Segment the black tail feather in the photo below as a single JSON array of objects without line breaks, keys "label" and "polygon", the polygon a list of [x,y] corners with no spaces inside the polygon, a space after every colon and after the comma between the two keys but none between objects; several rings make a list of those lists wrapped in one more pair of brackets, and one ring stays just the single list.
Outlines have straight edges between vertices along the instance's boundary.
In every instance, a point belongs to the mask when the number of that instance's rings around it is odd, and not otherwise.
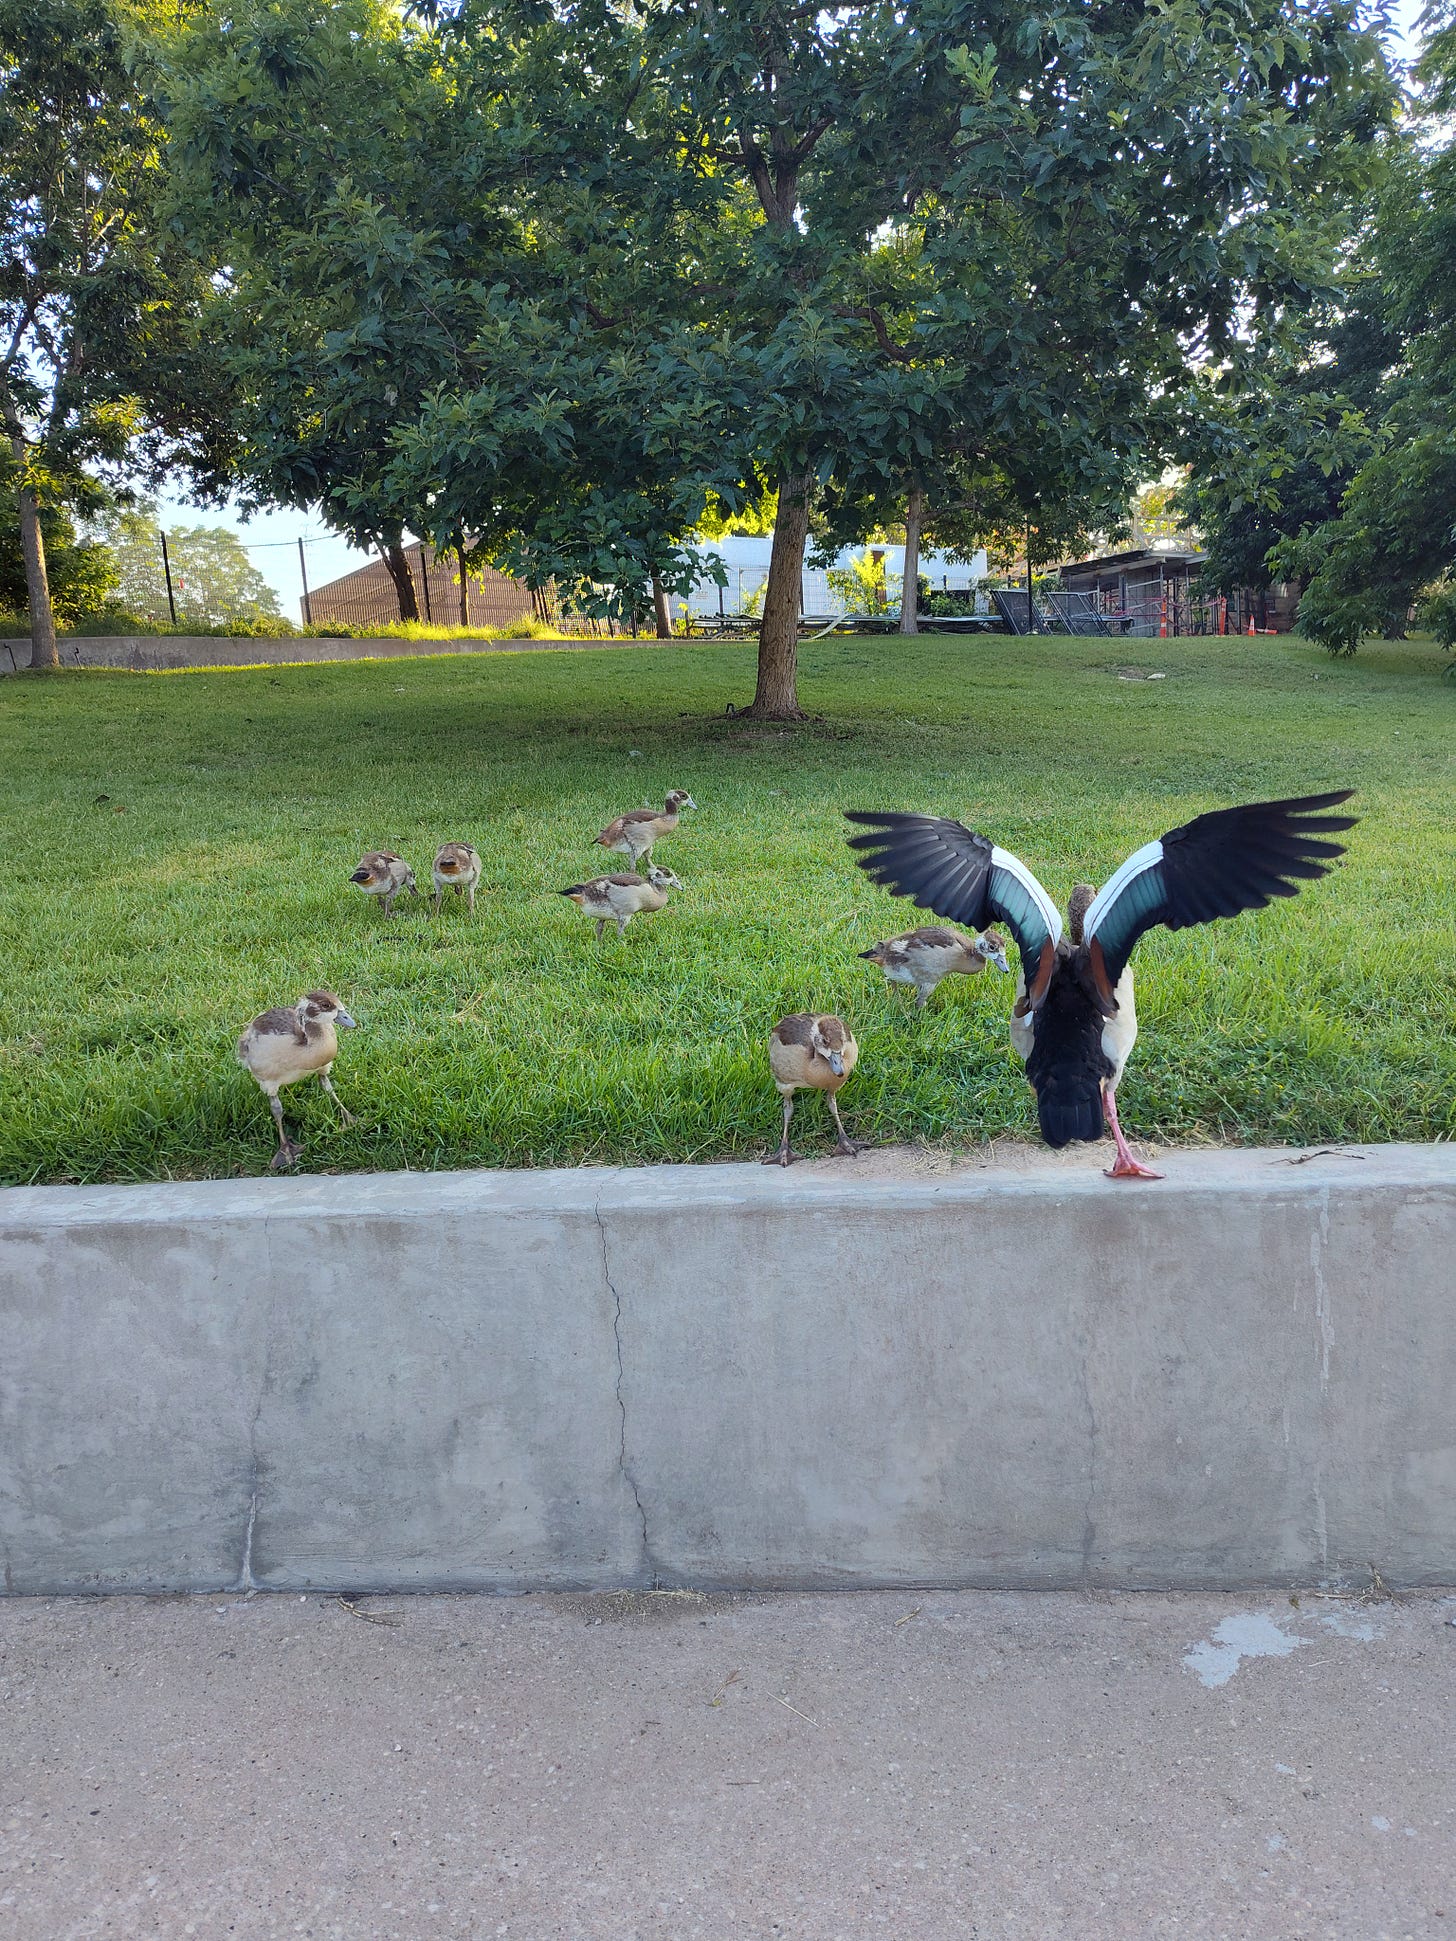
[{"label": "black tail feather", "polygon": [[1037,1097],[1039,1126],[1047,1146],[1058,1150],[1075,1141],[1095,1142],[1103,1136],[1105,1128],[1100,1084],[1094,1082],[1089,1086],[1045,1088]]}]

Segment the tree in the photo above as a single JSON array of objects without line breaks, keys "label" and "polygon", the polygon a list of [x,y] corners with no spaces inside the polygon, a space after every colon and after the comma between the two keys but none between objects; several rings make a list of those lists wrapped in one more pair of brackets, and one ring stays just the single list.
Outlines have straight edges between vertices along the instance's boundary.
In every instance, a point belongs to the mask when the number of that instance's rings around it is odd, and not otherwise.
[{"label": "tree", "polygon": [[1285,535],[1269,555],[1271,570],[1306,583],[1299,614],[1300,629],[1335,654],[1351,654],[1366,635],[1401,635],[1417,606],[1446,648],[1456,646],[1456,291],[1450,272],[1456,248],[1456,144],[1449,133],[1456,104],[1456,7],[1437,3],[1425,15],[1431,34],[1418,68],[1426,126],[1376,204],[1364,255],[1366,327],[1380,348],[1375,381],[1367,387],[1345,446],[1354,458],[1336,478],[1335,504],[1316,505],[1301,529]]},{"label": "tree", "polygon": [[199,26],[173,90],[174,128],[203,174],[188,206],[214,201],[230,240],[246,386],[248,475],[290,503],[316,502],[357,539],[406,522],[445,549],[465,535],[508,570],[634,611],[693,577],[692,537],[711,502],[733,516],[771,487],[778,501],[753,713],[779,719],[797,714],[796,637],[804,549],[827,496],[935,506],[942,468],[1017,481],[1034,526],[1062,517],[1040,484],[1076,502],[1159,455],[1192,358],[1238,367],[1242,332],[1262,345],[1328,275],[1349,197],[1365,178],[1393,99],[1380,52],[1343,0],[1260,0],[1213,14],[1198,4],[850,6],[822,12],[770,0],[648,0],[632,9],[611,0],[465,0],[434,12],[431,35],[362,0],[249,0],[223,28]]},{"label": "tree", "polygon": [[188,254],[157,212],[166,163],[163,139],[147,89],[151,44],[177,17],[165,0],[0,0],[0,413],[6,441],[4,486],[14,493],[26,574],[34,669],[57,665],[54,618],[46,565],[45,514],[62,509],[90,510],[104,497],[97,478],[137,467],[154,470],[201,457],[219,436],[218,385],[195,326],[208,300],[207,266]]},{"label": "tree", "polygon": [[[179,625],[205,630],[233,623],[283,619],[276,592],[252,564],[242,540],[228,528],[212,526],[176,526],[167,530],[167,562],[164,566],[160,524],[151,509],[126,510],[117,515],[102,528],[115,561],[117,605],[152,622],[167,622],[174,607]],[[171,599],[166,584],[170,569]]]},{"label": "tree", "polygon": [[[86,619],[104,608],[115,592],[119,578],[116,558],[111,548],[98,539],[79,536],[75,522],[65,507],[41,506],[37,512],[47,572],[51,606],[55,619],[63,624]],[[0,498],[0,611],[20,613],[27,607],[29,590],[17,495],[7,494]]]}]

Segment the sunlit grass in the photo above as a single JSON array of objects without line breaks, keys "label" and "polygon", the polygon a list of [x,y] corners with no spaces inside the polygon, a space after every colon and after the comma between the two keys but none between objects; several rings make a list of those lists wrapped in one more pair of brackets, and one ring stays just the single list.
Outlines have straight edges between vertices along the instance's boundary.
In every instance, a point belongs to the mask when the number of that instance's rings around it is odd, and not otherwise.
[{"label": "sunlit grass", "polygon": [[[1456,1123],[1452,959],[1456,848],[1450,825],[1456,697],[1434,649],[1385,647],[1336,664],[1299,641],[1073,641],[821,640],[802,654],[809,727],[783,731],[725,718],[751,694],[752,647],[701,644],[151,676],[90,672],[0,683],[5,1011],[0,1021],[0,1177],[8,1181],[211,1176],[262,1170],[273,1148],[264,1104],[231,1055],[238,1028],[256,1011],[321,983],[337,990],[365,1027],[345,1040],[335,1080],[360,1122],[345,1132],[314,1086],[291,1095],[308,1167],[342,1169],[714,1158],[763,1152],[778,1127],[762,1041],[788,1009],[840,1009],[855,1025],[862,1061],[843,1099],[851,1128],[872,1141],[1028,1136],[1031,1098],[1006,1039],[1009,983],[951,979],[918,1021],[854,953],[917,918],[867,882],[843,844],[843,806],[916,807],[959,814],[1026,858],[1059,900],[1080,876],[1100,880],[1133,847],[1206,806],[1351,784],[1363,817],[1341,870],[1294,901],[1228,924],[1145,940],[1137,956],[1142,1036],[1121,1095],[1129,1128],[1157,1140],[1311,1141],[1448,1137]],[[686,884],[667,909],[598,949],[589,923],[554,891],[608,865],[590,838],[610,816],[678,785],[702,804],[660,851]],[[435,846],[452,837],[476,842],[485,868],[475,921],[452,900],[437,923],[406,903],[391,924],[345,880],[364,847],[395,847],[426,877]],[[810,1104],[801,1144],[818,1151],[822,1135]]]}]

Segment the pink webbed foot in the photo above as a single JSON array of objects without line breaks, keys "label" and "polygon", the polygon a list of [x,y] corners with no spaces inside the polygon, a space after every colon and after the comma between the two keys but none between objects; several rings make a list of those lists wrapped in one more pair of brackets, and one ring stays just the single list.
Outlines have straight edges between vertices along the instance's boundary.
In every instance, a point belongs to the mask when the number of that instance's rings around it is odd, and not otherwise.
[{"label": "pink webbed foot", "polygon": [[1130,1152],[1124,1151],[1118,1154],[1117,1163],[1111,1168],[1104,1169],[1104,1176],[1113,1179],[1139,1179],[1158,1180],[1163,1179],[1165,1175],[1142,1164]]},{"label": "pink webbed foot", "polygon": [[1119,1124],[1114,1091],[1108,1087],[1103,1094],[1104,1109],[1108,1127],[1113,1136],[1116,1149],[1116,1162],[1113,1168],[1104,1169],[1105,1176],[1114,1179],[1141,1179],[1158,1180],[1166,1177],[1138,1161],[1129,1149]]}]

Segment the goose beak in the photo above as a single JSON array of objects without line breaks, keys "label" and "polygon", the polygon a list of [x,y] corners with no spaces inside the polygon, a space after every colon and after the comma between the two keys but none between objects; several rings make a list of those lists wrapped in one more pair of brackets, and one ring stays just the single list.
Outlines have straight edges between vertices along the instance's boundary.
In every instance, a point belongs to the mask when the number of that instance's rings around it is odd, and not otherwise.
[{"label": "goose beak", "polygon": [[364,884],[370,881],[370,872],[365,869],[358,869],[350,875],[349,880],[354,883]]},{"label": "goose beak", "polygon": [[351,1029],[357,1028],[357,1021],[353,1019],[351,1015],[340,1008],[335,1014],[335,1024],[340,1027]]},{"label": "goose beak", "polygon": [[830,1051],[826,1055],[832,1073],[837,1076],[842,1076],[844,1072],[844,1064],[842,1056],[838,1051]]},{"label": "goose beak", "polygon": [[1009,974],[1009,964],[1006,952],[1000,948],[989,953],[988,961],[1003,975]]}]

